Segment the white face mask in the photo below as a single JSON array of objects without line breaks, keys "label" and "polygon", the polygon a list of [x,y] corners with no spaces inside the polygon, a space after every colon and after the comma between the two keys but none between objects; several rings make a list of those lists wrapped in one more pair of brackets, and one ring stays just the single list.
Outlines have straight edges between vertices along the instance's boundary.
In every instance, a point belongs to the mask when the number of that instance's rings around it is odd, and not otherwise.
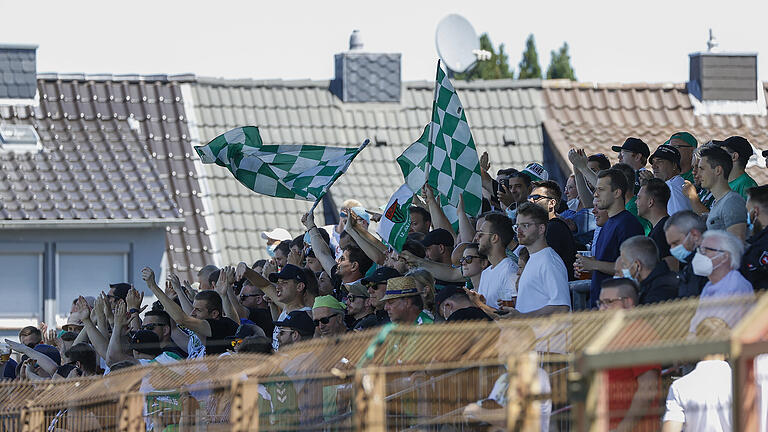
[{"label": "white face mask", "polygon": [[266,250],[268,254],[270,257],[274,257],[276,249],[279,243],[275,243],[275,244],[266,246]]},{"label": "white face mask", "polygon": [[578,209],[579,203],[579,198],[575,198],[568,200],[567,205],[570,210],[575,211]]},{"label": "white face mask", "polygon": [[[711,275],[715,268],[719,267],[722,263],[717,266],[713,266],[712,259],[702,254],[697,252],[692,261],[693,270],[694,274],[704,277],[708,277]],[[723,253],[717,255],[718,257]]]}]

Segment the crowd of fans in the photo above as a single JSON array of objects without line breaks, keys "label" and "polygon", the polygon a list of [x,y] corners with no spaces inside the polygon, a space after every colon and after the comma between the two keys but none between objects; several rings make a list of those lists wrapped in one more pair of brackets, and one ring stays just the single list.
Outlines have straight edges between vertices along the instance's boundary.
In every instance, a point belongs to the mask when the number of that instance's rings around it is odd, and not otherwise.
[{"label": "crowd of fans", "polygon": [[[350,198],[343,203],[338,224],[319,228],[312,213],[301,218],[306,230],[295,237],[282,227],[263,233],[269,257],[250,264],[242,262],[221,268],[206,264],[192,284],[171,273],[159,286],[152,268],[141,270],[147,288],[118,283],[100,296],[75,298],[67,323],[60,331],[27,327],[19,333],[20,342],[6,341],[21,357],[4,360],[4,377],[12,379],[43,379],[105,374],[130,365],[249,352],[274,353],[291,344],[311,338],[329,338],[389,323],[422,325],[471,320],[491,321],[571,312],[577,284],[588,284],[588,308],[628,308],[680,298],[749,295],[768,286],[768,185],[759,186],[744,170],[754,150],[745,138],[736,136],[702,145],[689,133],[680,131],[652,152],[642,140],[629,137],[611,156],[574,149],[568,155],[574,171],[563,186],[552,180],[542,165],[533,162],[522,170],[503,168],[493,177],[487,155],[481,158],[483,185],[483,212],[476,218],[467,217],[459,201],[457,227],[450,223],[428,185],[410,210],[410,233],[401,252],[384,244],[368,226],[382,216]],[[659,386],[659,367],[621,371],[634,386],[625,399],[614,403],[621,413],[611,427],[626,430],[643,419],[643,409],[653,403],[643,399],[640,389]],[[678,391],[685,386],[684,378],[670,392],[665,427],[686,424],[687,430],[701,430],[686,415],[685,403],[695,405],[706,391],[693,392],[681,399]],[[713,323],[706,319],[691,328],[692,334]],[[145,294],[158,299],[148,308],[142,305]],[[712,367],[722,375],[723,359],[707,359],[718,363]]]}]

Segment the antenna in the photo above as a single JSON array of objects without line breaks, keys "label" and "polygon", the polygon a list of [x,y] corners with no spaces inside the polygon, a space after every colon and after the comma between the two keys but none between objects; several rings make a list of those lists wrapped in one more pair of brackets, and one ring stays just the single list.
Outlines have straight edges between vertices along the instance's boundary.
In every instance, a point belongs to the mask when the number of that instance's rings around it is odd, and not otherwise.
[{"label": "antenna", "polygon": [[716,52],[719,44],[713,33],[713,31],[710,27],[709,32],[709,38],[707,42],[707,51],[710,52]]},{"label": "antenna", "polygon": [[476,33],[470,22],[462,16],[457,14],[449,14],[439,22],[436,32],[436,46],[439,57],[449,70],[455,73],[465,72],[475,64],[482,55],[483,59],[485,55],[480,49],[480,44]]}]

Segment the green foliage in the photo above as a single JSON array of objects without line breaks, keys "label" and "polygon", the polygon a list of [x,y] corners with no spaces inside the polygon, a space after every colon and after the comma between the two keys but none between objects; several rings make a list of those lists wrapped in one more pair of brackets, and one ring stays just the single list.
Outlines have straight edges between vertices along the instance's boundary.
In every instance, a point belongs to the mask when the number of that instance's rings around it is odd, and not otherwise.
[{"label": "green foliage", "polygon": [[575,81],[576,79],[573,69],[570,63],[570,56],[568,52],[568,46],[567,42],[564,42],[562,47],[557,51],[551,51],[551,60],[547,70],[547,79],[567,79]]},{"label": "green foliage", "polygon": [[514,78],[514,71],[509,69],[509,60],[507,55],[504,51],[504,44],[499,44],[498,51],[494,49],[493,45],[487,33],[483,33],[480,37],[480,49],[485,50],[491,53],[490,59],[476,62],[478,63],[469,71],[464,73],[458,73],[454,75],[454,80],[470,80],[479,79],[490,80],[508,78]]},{"label": "green foliage", "polygon": [[519,71],[518,79],[542,78],[542,74],[537,52],[535,45],[534,34],[530,34],[526,41],[526,47],[518,67]]}]

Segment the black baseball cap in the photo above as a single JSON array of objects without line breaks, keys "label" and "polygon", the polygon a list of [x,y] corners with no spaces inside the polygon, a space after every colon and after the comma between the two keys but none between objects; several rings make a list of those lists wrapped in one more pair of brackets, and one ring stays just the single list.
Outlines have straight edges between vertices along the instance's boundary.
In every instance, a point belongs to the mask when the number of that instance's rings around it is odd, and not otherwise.
[{"label": "black baseball cap", "polygon": [[645,142],[638,138],[632,137],[628,137],[625,141],[621,146],[611,146],[612,150],[616,152],[620,152],[624,150],[630,151],[635,153],[639,153],[646,157],[650,156],[650,152],[649,148]]},{"label": "black baseball cap", "polygon": [[663,159],[675,163],[678,168],[680,168],[681,155],[678,149],[672,146],[667,144],[663,144],[658,147],[650,157],[649,161],[652,163],[655,158]]},{"label": "black baseball cap", "polygon": [[449,298],[458,293],[466,293],[463,287],[461,287],[454,285],[448,285],[442,289],[436,294],[435,299],[435,305],[438,306],[444,301]]},{"label": "black baseball cap", "polygon": [[739,154],[739,158],[745,160],[752,156],[754,152],[752,147],[748,140],[741,136],[732,136],[719,143],[720,147],[735,152]]},{"label": "black baseball cap", "polygon": [[141,353],[156,356],[162,354],[159,337],[153,331],[147,330],[140,330],[133,333],[131,337],[129,347]]},{"label": "black baseball cap", "polygon": [[307,311],[296,310],[288,313],[287,317],[281,321],[273,321],[274,326],[285,327],[296,329],[301,335],[306,336],[313,335],[315,331],[315,327],[311,317],[310,316]]},{"label": "black baseball cap", "polygon": [[275,283],[280,279],[287,280],[295,280],[301,282],[306,283],[302,269],[292,264],[286,264],[280,272],[276,273],[270,273],[269,278],[270,282]]},{"label": "black baseball cap", "polygon": [[116,283],[114,284],[109,284],[110,289],[114,289],[114,295],[120,299],[125,300],[128,292],[132,286],[127,283]]},{"label": "black baseball cap", "polygon": [[454,237],[445,229],[441,228],[437,228],[427,233],[421,243],[426,248],[433,245],[443,245],[452,249],[454,245]]},{"label": "black baseball cap", "polygon": [[366,277],[361,280],[362,283],[367,285],[372,283],[376,284],[383,283],[391,279],[396,277],[400,277],[401,275],[397,270],[391,267],[378,267],[371,275]]},{"label": "black baseball cap", "polygon": [[230,340],[243,339],[247,337],[256,336],[266,336],[264,331],[257,325],[250,320],[246,320],[246,322],[241,323],[238,327],[234,335],[225,337],[225,339]]}]

